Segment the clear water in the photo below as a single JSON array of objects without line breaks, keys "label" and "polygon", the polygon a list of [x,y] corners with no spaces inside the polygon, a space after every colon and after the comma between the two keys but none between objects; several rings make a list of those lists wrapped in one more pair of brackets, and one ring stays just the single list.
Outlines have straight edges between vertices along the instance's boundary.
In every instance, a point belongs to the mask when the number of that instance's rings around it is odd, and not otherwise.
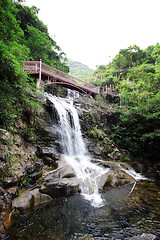
[{"label": "clear water", "polygon": [[119,188],[113,189],[103,195],[106,204],[102,207],[98,208],[93,207],[81,194],[77,194],[71,197],[67,198],[58,199],[50,205],[38,210],[34,211],[26,221],[21,221],[12,227],[12,228],[8,234],[8,239],[13,240],[63,240],[84,239],[80,237],[92,237],[92,239],[107,240],[107,239],[116,240],[127,240],[132,236],[144,233],[151,233],[160,237],[160,224],[158,212],[157,210],[157,215],[151,212],[152,210],[136,207],[130,209],[127,204],[128,194],[131,188],[131,185],[126,185]]}]

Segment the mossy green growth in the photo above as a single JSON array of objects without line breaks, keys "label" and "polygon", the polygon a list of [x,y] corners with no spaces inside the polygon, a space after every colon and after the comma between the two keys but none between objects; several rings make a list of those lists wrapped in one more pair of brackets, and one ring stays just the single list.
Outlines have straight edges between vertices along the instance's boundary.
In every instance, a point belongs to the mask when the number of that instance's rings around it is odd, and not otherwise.
[{"label": "mossy green growth", "polygon": [[92,128],[91,132],[90,132],[94,138],[98,140],[99,139],[103,139],[105,137],[105,133],[104,132],[102,129],[98,129],[97,126],[96,124],[96,126]]}]

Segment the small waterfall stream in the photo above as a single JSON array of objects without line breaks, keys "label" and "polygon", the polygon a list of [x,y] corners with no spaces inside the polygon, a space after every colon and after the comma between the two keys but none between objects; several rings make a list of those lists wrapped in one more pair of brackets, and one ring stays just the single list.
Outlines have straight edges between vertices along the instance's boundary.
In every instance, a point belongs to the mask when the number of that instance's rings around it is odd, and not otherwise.
[{"label": "small waterfall stream", "polygon": [[93,206],[98,207],[103,205],[103,200],[98,192],[98,182],[101,176],[109,170],[101,168],[103,167],[98,166],[90,161],[90,158],[85,147],[80,128],[79,119],[77,112],[73,105],[73,101],[69,96],[69,99],[59,98],[54,96],[50,94],[45,94],[46,97],[52,102],[54,107],[56,110],[58,117],[58,122],[57,131],[60,139],[62,151],[64,155],[65,160],[72,166],[75,171],[77,177],[82,180],[81,189],[82,193],[86,199],[90,200]]},{"label": "small waterfall stream", "polygon": [[[80,186],[83,196],[91,202],[92,206],[99,207],[103,206],[104,202],[101,195],[98,191],[98,184],[102,176],[108,172],[110,168],[104,168],[95,164],[91,162],[90,156],[88,154],[83,140],[82,135],[80,128],[79,119],[77,112],[73,104],[73,92],[72,95],[69,91],[68,97],[70,97],[65,99],[57,97],[50,94],[45,93],[45,95],[52,103],[57,114],[58,124],[56,127],[59,136],[61,148],[65,159],[69,165],[71,165],[75,172],[77,177],[82,180]],[[134,177],[136,180],[136,176],[138,177],[135,172]],[[129,175],[129,169],[128,172]]]}]

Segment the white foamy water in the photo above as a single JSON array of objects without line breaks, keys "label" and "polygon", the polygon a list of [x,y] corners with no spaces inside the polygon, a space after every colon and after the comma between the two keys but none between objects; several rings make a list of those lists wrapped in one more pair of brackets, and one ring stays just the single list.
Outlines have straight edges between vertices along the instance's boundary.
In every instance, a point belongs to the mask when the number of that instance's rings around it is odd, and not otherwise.
[{"label": "white foamy water", "polygon": [[52,102],[54,107],[56,110],[58,117],[58,123],[57,130],[60,138],[62,150],[65,159],[73,168],[75,172],[77,177],[82,180],[81,186],[81,191],[83,195],[86,199],[90,200],[92,205],[99,207],[103,205],[103,200],[98,190],[98,183],[102,175],[108,171],[108,170],[96,165],[96,164],[92,163],[90,158],[87,153],[80,129],[79,118],[76,110],[73,105],[73,101],[70,99],[65,99],[53,96],[53,95],[45,93],[45,96]]},{"label": "white foamy water", "polygon": [[138,173],[133,169],[129,168],[131,169],[123,169],[123,171],[124,171],[129,175],[131,176],[136,180],[134,181],[147,180],[147,178],[143,176],[139,173]]},{"label": "white foamy water", "polygon": [[[104,168],[92,162],[88,154],[83,140],[79,122],[79,118],[76,110],[73,105],[73,101],[71,98],[67,99],[57,97],[50,94],[45,93],[45,96],[53,103],[54,109],[57,113],[58,123],[56,127],[60,139],[60,143],[64,157],[68,164],[71,165],[75,172],[77,177],[81,180],[80,189],[81,187],[81,192],[86,199],[89,200],[94,207],[100,207],[104,205],[104,201],[101,197],[101,195],[98,190],[98,184],[103,175],[109,171],[109,168]],[[144,179],[141,175],[137,173],[132,169],[127,169],[129,170],[124,169],[120,166],[118,166],[122,169],[128,174],[132,176],[135,180],[139,180]],[[70,98],[70,93],[69,96]]]}]

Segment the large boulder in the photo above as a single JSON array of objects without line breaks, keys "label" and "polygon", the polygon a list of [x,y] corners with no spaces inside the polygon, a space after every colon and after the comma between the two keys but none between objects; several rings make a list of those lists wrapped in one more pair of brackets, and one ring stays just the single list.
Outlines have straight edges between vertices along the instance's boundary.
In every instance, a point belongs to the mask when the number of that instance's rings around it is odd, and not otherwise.
[{"label": "large boulder", "polygon": [[52,199],[49,195],[41,193],[39,190],[39,188],[34,188],[36,189],[30,190],[28,191],[23,194],[17,198],[14,199],[12,203],[12,206],[13,210],[18,210],[19,214],[24,217],[28,216],[33,209],[34,208],[38,208],[52,201]]},{"label": "large boulder", "polygon": [[52,199],[49,195],[41,193],[38,188],[36,188],[34,189],[30,191],[29,190],[29,194],[31,194],[34,198],[34,208],[38,208],[46,204],[51,202],[52,200]]},{"label": "large boulder", "polygon": [[33,209],[34,203],[34,196],[31,194],[27,192],[23,194],[19,197],[14,199],[12,203],[12,207],[13,209],[17,209],[19,212],[21,216],[28,216],[28,215],[31,211]]},{"label": "large boulder", "polygon": [[75,193],[80,191],[79,184],[80,184],[80,180],[76,178],[61,178],[53,180],[52,180],[44,184],[45,185],[41,187],[40,192],[43,193],[50,195],[52,198],[63,197],[68,197],[74,195]]},{"label": "large boulder", "polygon": [[110,170],[103,175],[100,180],[98,184],[99,192],[104,192],[108,190],[110,188],[111,188],[123,185],[129,183],[133,183],[135,181],[133,177],[129,175],[122,170],[118,169],[114,170]]}]

